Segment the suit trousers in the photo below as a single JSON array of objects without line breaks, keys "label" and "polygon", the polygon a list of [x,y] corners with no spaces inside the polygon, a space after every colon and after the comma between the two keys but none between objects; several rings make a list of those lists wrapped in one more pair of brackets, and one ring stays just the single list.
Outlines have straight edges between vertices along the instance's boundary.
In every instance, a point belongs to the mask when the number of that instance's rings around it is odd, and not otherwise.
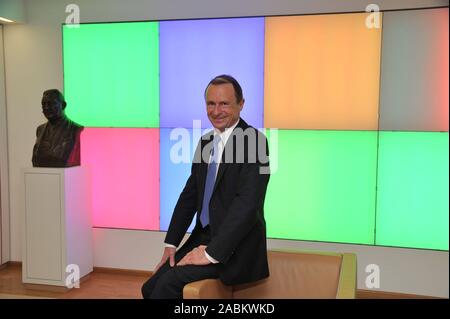
[{"label": "suit trousers", "polygon": [[[164,265],[148,280],[143,285],[141,290],[144,299],[181,299],[183,296],[183,288],[188,283],[204,279],[219,278],[218,264],[210,264],[201,266],[195,265],[177,266],[171,267],[168,259]],[[186,242],[175,254],[175,265],[189,252],[200,245],[208,245],[211,239],[210,236],[209,225],[199,231],[194,231]]]}]

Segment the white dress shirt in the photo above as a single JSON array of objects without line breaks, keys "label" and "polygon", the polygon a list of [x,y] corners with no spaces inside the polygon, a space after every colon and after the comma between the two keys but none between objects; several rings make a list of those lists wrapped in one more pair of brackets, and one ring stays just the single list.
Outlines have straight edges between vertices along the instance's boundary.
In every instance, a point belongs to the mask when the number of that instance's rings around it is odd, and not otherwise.
[{"label": "white dress shirt", "polygon": [[[239,122],[240,118],[234,125],[230,127],[225,129],[224,132],[220,132],[218,129],[214,128],[214,137],[218,136],[220,139],[218,145],[218,153],[219,165],[217,165],[216,170],[216,178],[217,176],[218,171],[220,164],[220,163],[224,149],[229,137],[230,137],[232,132]],[[212,257],[205,251],[205,255],[208,260],[212,263],[218,263],[218,261]],[[166,243],[165,246],[168,247],[177,248],[176,246],[169,244]],[[210,163],[211,161],[211,155],[209,161]]]}]

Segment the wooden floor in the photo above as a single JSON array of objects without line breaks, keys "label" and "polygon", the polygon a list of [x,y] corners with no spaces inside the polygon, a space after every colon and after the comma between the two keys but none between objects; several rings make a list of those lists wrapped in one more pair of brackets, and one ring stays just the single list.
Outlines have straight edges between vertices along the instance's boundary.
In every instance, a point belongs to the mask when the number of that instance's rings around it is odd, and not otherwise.
[{"label": "wooden floor", "polygon": [[41,289],[35,290],[40,287],[28,288],[22,282],[22,275],[21,264],[17,265],[8,265],[3,269],[0,270],[0,298],[27,298],[40,297],[64,299],[141,299],[141,286],[149,277],[149,275],[139,274],[134,275],[132,274],[108,273],[104,271],[99,271],[95,270],[84,280],[80,284],[80,288],[74,288],[67,291],[50,291]]}]

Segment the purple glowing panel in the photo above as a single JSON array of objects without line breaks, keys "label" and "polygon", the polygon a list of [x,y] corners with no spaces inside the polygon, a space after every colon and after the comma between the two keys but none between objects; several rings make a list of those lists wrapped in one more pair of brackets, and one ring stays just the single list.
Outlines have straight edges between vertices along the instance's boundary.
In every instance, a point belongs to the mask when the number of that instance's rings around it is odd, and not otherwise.
[{"label": "purple glowing panel", "polygon": [[257,127],[263,126],[264,68],[264,18],[236,18],[232,19],[218,19],[175,21],[166,21],[160,22],[160,127],[167,128],[182,127],[193,128],[193,120],[201,120],[201,126],[205,128],[211,126],[206,114],[206,108],[203,94],[205,87],[212,78],[221,74],[229,74],[236,78],[242,86],[245,102],[241,117],[251,125]]}]

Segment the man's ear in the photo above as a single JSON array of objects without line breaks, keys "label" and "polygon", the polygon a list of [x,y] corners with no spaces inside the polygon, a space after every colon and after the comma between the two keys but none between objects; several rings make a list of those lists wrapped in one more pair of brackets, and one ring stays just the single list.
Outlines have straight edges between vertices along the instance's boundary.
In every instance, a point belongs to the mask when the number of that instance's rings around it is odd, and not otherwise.
[{"label": "man's ear", "polygon": [[240,110],[242,110],[245,102],[245,98],[244,100],[243,98],[239,105],[240,106]]},{"label": "man's ear", "polygon": [[64,101],[62,101],[62,109],[64,110],[66,107],[67,103]]}]

